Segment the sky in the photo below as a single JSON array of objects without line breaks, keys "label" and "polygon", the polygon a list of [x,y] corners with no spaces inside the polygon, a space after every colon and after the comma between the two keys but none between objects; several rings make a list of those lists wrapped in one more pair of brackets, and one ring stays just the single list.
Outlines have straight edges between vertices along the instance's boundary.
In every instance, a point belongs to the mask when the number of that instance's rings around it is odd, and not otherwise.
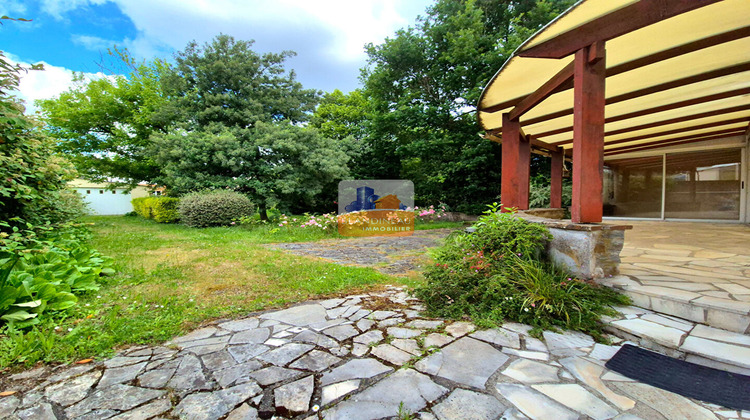
[{"label": "sky", "polygon": [[255,40],[254,49],[259,52],[295,51],[298,55],[288,60],[286,69],[294,69],[298,79],[305,87],[328,91],[338,89],[347,92],[359,86],[359,69],[366,65],[365,43],[379,44],[387,37],[392,37],[396,30],[414,25],[417,15],[424,15],[426,9],[435,0],[0,0],[0,16],[33,19],[30,23],[4,20],[0,30],[0,49],[13,63],[44,63],[45,71],[31,71],[22,79],[19,96],[27,102],[27,111],[34,112],[33,100],[53,97],[71,87],[72,71],[83,72],[90,78],[103,77],[113,72],[101,66],[107,49],[113,46],[126,47],[136,59],[147,60],[156,57],[169,59],[193,40],[201,44],[222,33],[244,40]]}]

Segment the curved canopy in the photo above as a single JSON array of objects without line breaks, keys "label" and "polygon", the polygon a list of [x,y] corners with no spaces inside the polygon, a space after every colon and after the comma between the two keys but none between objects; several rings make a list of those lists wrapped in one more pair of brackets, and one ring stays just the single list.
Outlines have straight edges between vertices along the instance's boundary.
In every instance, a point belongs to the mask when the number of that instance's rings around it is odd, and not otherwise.
[{"label": "curved canopy", "polygon": [[598,41],[605,41],[606,59],[605,155],[682,142],[733,136],[747,132],[750,121],[750,0],[584,0],[575,5],[525,42],[501,68],[486,87],[478,104],[478,118],[489,139],[499,140],[502,124],[502,114],[507,113],[519,118],[524,133],[536,141],[532,143],[535,147],[571,149],[573,136],[573,111],[572,66],[574,51]]}]

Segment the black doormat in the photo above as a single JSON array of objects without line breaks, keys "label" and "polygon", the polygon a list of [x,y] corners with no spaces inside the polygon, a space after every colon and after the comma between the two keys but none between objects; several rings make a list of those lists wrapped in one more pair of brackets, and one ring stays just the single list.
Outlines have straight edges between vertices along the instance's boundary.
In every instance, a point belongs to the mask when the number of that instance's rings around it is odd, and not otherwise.
[{"label": "black doormat", "polygon": [[609,369],[628,377],[639,381],[680,395],[738,410],[750,410],[750,376],[729,372],[676,359],[630,345],[626,344],[604,365]]}]

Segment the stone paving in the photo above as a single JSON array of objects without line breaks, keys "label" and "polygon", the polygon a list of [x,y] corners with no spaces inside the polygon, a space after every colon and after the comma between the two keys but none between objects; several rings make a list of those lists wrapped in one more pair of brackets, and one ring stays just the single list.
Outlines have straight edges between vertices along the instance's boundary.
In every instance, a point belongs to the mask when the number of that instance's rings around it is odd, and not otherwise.
[{"label": "stone paving", "polygon": [[[0,398],[0,419],[144,419],[153,418],[220,419],[292,418],[297,419],[382,419],[386,418],[459,419],[683,419],[750,418],[750,412],[740,412],[685,398],[623,377],[603,367],[620,346],[598,344],[585,334],[544,332],[544,341],[529,336],[529,326],[511,323],[489,330],[478,330],[471,323],[422,318],[420,302],[393,286],[386,291],[315,302],[236,320],[218,321],[158,347],[133,347],[105,361],[52,368],[46,366],[0,379],[0,390],[16,392]],[[646,313],[630,314],[628,319],[643,319]]]},{"label": "stone paving", "polygon": [[668,222],[627,222],[635,227],[625,233],[625,244],[621,254],[620,273],[626,276],[606,283],[622,290],[631,297],[636,305],[689,320],[736,332],[750,334],[750,226],[735,224]]},{"label": "stone paving", "polygon": [[344,265],[370,266],[386,274],[393,275],[400,275],[419,268],[426,249],[440,245],[441,240],[456,229],[433,229],[416,231],[413,235],[397,237],[378,236],[374,237],[354,238],[343,240],[339,239],[300,243],[282,243],[268,244],[270,248],[283,250],[298,255],[312,256],[325,259],[331,262]]}]

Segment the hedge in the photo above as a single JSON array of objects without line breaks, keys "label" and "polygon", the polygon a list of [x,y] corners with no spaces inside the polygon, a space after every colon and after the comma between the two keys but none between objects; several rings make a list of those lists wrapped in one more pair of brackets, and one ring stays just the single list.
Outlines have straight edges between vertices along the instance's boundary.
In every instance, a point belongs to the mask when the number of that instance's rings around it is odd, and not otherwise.
[{"label": "hedge", "polygon": [[179,213],[181,221],[186,225],[192,227],[224,226],[228,226],[235,220],[245,216],[251,216],[254,212],[254,206],[248,197],[236,192],[224,190],[215,190],[213,191],[205,191],[188,194],[182,197],[179,206]]},{"label": "hedge", "polygon": [[142,197],[131,200],[135,212],[142,217],[152,219],[159,223],[176,223],[179,219],[179,214],[177,209],[179,204],[180,199],[169,197]]}]

